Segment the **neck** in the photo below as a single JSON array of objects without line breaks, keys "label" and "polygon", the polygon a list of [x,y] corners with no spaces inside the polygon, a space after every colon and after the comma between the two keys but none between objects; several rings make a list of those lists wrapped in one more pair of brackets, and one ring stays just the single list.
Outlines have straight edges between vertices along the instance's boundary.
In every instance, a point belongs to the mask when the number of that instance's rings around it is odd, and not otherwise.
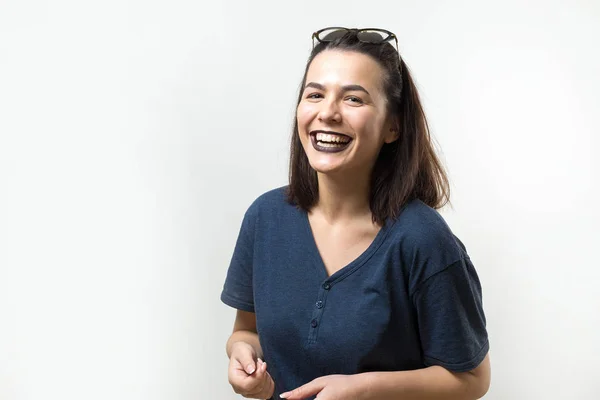
[{"label": "neck", "polygon": [[369,198],[370,186],[370,178],[369,174],[354,174],[351,178],[344,176],[326,175],[318,173],[319,197],[317,204],[315,208],[329,223],[343,222],[355,220],[357,218],[371,218],[371,214]]}]

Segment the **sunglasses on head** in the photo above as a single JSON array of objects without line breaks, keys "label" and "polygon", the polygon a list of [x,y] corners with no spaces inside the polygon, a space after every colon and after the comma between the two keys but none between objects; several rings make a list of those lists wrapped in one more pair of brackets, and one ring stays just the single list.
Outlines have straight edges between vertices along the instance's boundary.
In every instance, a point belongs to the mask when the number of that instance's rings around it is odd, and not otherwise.
[{"label": "sunglasses on head", "polygon": [[312,34],[313,48],[314,50],[314,41],[316,38],[318,42],[325,43],[335,41],[350,32],[355,32],[358,40],[364,43],[379,44],[388,42],[394,40],[396,44],[396,49],[398,52],[398,41],[395,34],[387,30],[376,28],[372,28],[358,29],[338,27],[329,27],[318,30]]}]

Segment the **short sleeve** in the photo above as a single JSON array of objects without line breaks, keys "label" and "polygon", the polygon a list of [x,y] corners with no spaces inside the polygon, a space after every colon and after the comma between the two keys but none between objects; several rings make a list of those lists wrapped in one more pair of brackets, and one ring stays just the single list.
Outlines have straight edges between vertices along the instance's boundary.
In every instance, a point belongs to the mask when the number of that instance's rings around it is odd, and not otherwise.
[{"label": "short sleeve", "polygon": [[221,295],[221,301],[230,306],[237,309],[250,312],[254,312],[253,279],[254,238],[255,235],[256,215],[252,207],[245,214],[242,223],[227,274]]},{"label": "short sleeve", "polygon": [[420,285],[413,295],[413,300],[416,308],[421,342],[426,366],[439,365],[453,372],[465,372],[476,368],[484,359],[489,349],[488,337],[486,327],[486,319],[483,310],[481,284],[469,256],[467,256],[431,276]]}]

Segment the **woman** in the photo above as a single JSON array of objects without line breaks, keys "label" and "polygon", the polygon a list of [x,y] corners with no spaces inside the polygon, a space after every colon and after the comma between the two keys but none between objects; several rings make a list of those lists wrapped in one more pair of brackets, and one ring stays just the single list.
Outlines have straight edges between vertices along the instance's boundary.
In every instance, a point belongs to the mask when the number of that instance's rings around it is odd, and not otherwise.
[{"label": "woman", "polygon": [[229,381],[236,392],[250,398],[320,399],[477,399],[488,391],[490,379],[489,347],[479,279],[463,244],[453,234],[436,210],[448,202],[448,181],[431,143],[425,116],[411,75],[398,53],[395,34],[377,29],[326,28],[312,35],[317,42],[308,61],[300,91],[291,146],[290,185],[263,194],[247,209],[220,299],[238,310],[233,332],[226,345],[230,359]]}]

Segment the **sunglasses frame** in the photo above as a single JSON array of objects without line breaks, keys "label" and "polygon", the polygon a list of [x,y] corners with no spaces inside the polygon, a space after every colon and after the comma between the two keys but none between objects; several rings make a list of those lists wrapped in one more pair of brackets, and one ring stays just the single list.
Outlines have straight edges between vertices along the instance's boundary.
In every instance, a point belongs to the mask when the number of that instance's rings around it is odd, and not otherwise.
[{"label": "sunglasses frame", "polygon": [[[348,32],[356,32],[358,40],[364,43],[379,44],[391,41],[393,39],[396,45],[396,49],[399,55],[398,42],[397,38],[395,34],[387,30],[379,28],[360,28],[362,29],[339,27],[327,27],[317,31],[312,34],[313,51],[315,46],[314,39],[321,43],[327,43],[333,40],[323,40],[318,36],[323,32],[329,30],[335,31],[336,30],[344,30]],[[384,33],[388,35],[387,37],[381,39],[381,41],[375,42],[366,41],[362,40],[358,37],[358,33],[363,31],[374,31]]]}]

